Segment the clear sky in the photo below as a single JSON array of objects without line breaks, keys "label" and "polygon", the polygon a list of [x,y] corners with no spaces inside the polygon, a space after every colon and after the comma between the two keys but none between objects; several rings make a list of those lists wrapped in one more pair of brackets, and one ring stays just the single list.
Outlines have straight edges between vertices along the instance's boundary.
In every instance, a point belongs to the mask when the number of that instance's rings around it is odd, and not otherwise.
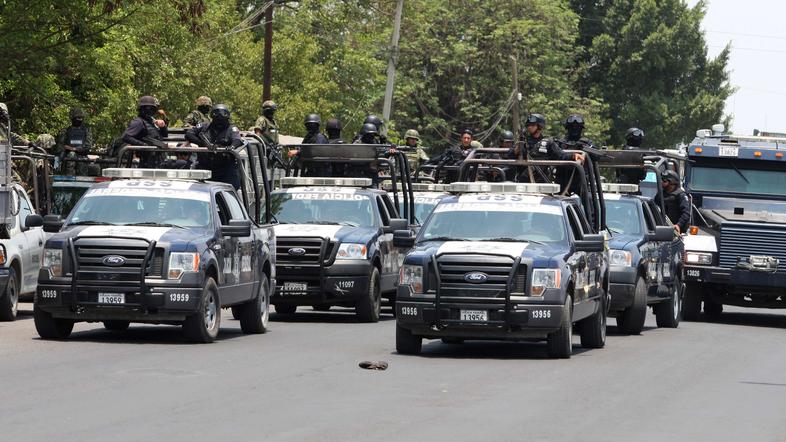
[{"label": "clear sky", "polygon": [[[783,23],[786,16],[786,0],[708,0],[707,13],[703,23],[710,57],[714,57],[729,42],[732,46],[729,65],[731,83],[739,89],[727,100],[725,112],[733,116],[732,129],[737,134],[752,134],[753,129],[786,132],[786,36],[786,28]],[[699,0],[687,0],[688,6],[694,6]]]}]

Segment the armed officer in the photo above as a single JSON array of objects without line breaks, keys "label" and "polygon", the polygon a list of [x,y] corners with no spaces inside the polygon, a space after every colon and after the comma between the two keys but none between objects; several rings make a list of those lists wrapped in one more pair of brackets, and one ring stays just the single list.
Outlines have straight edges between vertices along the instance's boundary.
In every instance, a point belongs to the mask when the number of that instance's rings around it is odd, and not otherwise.
[{"label": "armed officer", "polygon": [[[687,194],[680,186],[680,179],[677,173],[671,170],[666,170],[661,176],[661,184],[663,191],[663,205],[667,216],[674,226],[677,233],[683,233],[687,231],[690,222],[691,210],[690,202]],[[660,199],[658,194],[655,199],[656,204],[660,205]]]},{"label": "armed officer", "polygon": [[[639,169],[617,169],[616,172],[617,181],[620,183],[634,184],[638,185],[646,178],[647,170]],[[626,146],[622,149],[627,150],[640,150],[644,137],[644,131],[636,127],[631,127],[626,131],[625,138]]]},{"label": "armed officer", "polygon": [[[122,136],[122,142],[128,145],[143,146],[154,146],[162,149],[166,148],[166,143],[162,140],[168,136],[168,124],[165,118],[162,118],[159,112],[160,103],[154,96],[142,96],[138,103],[138,115],[132,120]],[[154,168],[161,162],[161,155],[148,152],[139,153],[141,167]]]},{"label": "armed officer", "polygon": [[[216,104],[210,112],[211,123],[199,124],[186,132],[185,136],[188,141],[202,147],[207,147],[213,150],[218,146],[236,148],[242,146],[243,142],[238,128],[231,123],[229,108],[222,104]],[[232,184],[236,189],[240,187],[240,178],[238,172],[238,165],[234,155],[227,153],[210,154],[201,153],[196,156],[200,167],[212,170],[212,180]]]},{"label": "armed officer", "polygon": [[429,158],[424,149],[420,144],[421,139],[417,130],[413,129],[408,129],[405,134],[405,149],[404,151],[408,161],[410,169],[413,173],[416,171],[422,162],[428,162]]},{"label": "armed officer", "polygon": [[341,121],[335,118],[333,118],[326,121],[326,129],[328,141],[329,144],[344,144],[344,140],[341,138],[341,134],[343,127]]},{"label": "armed officer", "polygon": [[209,114],[212,107],[212,101],[210,97],[204,96],[200,96],[195,100],[196,109],[191,111],[184,119],[184,127],[192,127],[202,123],[209,123],[210,119]]},{"label": "armed officer", "polygon": [[270,100],[266,100],[262,105],[262,114],[256,121],[252,129],[258,135],[268,144],[272,146],[277,146],[279,143],[279,127],[275,119],[275,114],[278,107],[274,101]]},{"label": "armed officer", "polygon": [[16,146],[25,146],[32,147],[33,143],[24,137],[13,132],[8,133],[8,126],[10,122],[10,115],[7,107],[5,103],[0,102],[0,141],[9,140],[11,145]]},{"label": "armed officer", "polygon": [[353,142],[357,142],[362,136],[363,127],[367,124],[371,124],[375,126],[377,134],[375,137],[375,143],[362,143],[365,144],[387,144],[388,140],[384,134],[384,121],[379,117],[370,113],[365,119],[361,128],[361,131],[357,134],[353,140]]},{"label": "armed officer", "polygon": [[93,142],[91,131],[85,124],[85,112],[80,108],[72,108],[69,114],[71,125],[67,128],[61,131],[57,139],[55,154],[63,165],[63,171],[68,175],[87,175],[87,163],[83,161],[68,161],[68,159],[87,159],[87,155],[92,148]]},{"label": "armed officer", "polygon": [[[508,158],[519,159],[563,161],[569,161],[573,160],[583,162],[583,153],[565,153],[558,143],[551,139],[545,138],[543,132],[546,125],[546,119],[542,114],[533,113],[528,116],[524,133],[518,145],[513,148],[508,154]],[[523,182],[535,182],[548,183],[553,181],[550,167],[530,166],[525,168],[519,168],[516,174],[516,181]]]}]

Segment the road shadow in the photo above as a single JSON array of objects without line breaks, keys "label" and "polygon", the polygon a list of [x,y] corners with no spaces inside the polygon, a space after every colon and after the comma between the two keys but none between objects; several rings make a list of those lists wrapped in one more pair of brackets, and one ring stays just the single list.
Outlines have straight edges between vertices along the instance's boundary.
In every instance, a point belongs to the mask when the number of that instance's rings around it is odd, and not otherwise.
[{"label": "road shadow", "polygon": [[[424,340],[421,354],[417,357],[447,359],[478,359],[501,360],[553,360],[548,355],[545,341],[541,342],[516,342],[494,341],[466,341],[460,344],[447,344],[439,340]],[[572,357],[579,357],[585,354],[589,349],[583,348],[574,342],[572,349]],[[390,354],[398,354],[396,351]]]},{"label": "road shadow", "polygon": [[[68,339],[62,340],[63,343],[82,343],[86,342],[97,343],[138,345],[143,344],[182,345],[204,345],[189,341],[183,335],[181,326],[173,325],[159,325],[137,324],[132,323],[128,329],[123,331],[112,331],[101,328],[73,332]],[[215,342],[235,339],[250,335],[245,334],[237,327],[225,327],[223,324],[226,319],[222,317],[222,325]],[[39,336],[34,340],[42,340]]]},{"label": "road shadow", "polygon": [[[270,318],[272,322],[301,323],[339,323],[343,324],[358,323],[354,308],[331,307],[330,311],[324,312],[316,311],[308,307],[299,307],[296,313],[290,315],[271,312]],[[383,308],[379,320],[381,322],[393,321],[396,318],[391,314],[391,310]]]},{"label": "road shadow", "polygon": [[634,335],[621,332],[617,325],[607,324],[607,336],[623,337],[627,337],[629,336],[634,337],[641,336],[648,331],[653,330],[659,328],[652,326],[644,326],[640,335]]},{"label": "road shadow", "polygon": [[757,327],[786,329],[786,314],[750,312],[743,312],[734,311],[730,312],[723,312],[718,318],[710,318],[703,314],[700,322],[716,324],[735,325],[742,326]]}]

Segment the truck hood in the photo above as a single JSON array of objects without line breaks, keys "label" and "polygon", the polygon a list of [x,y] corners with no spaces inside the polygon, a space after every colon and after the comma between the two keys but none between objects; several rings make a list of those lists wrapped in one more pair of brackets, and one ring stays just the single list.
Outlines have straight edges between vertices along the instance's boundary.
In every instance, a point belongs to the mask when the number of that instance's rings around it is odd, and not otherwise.
[{"label": "truck hood", "polygon": [[379,227],[358,227],[334,225],[293,224],[274,225],[274,230],[277,238],[296,237],[319,237],[343,243],[358,243],[365,244],[374,238],[379,232]]},{"label": "truck hood", "polygon": [[95,237],[110,237],[137,238],[160,243],[167,243],[180,242],[186,244],[206,236],[210,236],[208,229],[177,228],[167,227],[123,226],[119,226],[97,225],[98,226],[76,226],[69,228],[54,235],[52,239],[57,240],[64,240],[70,237],[74,238]]},{"label": "truck hood", "polygon": [[786,224],[786,202],[773,200],[748,200],[736,198],[708,197],[704,197],[702,203],[701,213],[704,217],[709,218],[721,223],[727,222],[744,223]]},{"label": "truck hood", "polygon": [[410,253],[423,255],[462,254],[481,254],[485,253],[506,255],[513,259],[520,257],[532,260],[537,265],[545,266],[548,261],[555,257],[564,255],[567,251],[567,247],[564,248],[525,242],[500,242],[478,241],[431,241],[418,244]]},{"label": "truck hood", "polygon": [[610,249],[619,250],[626,250],[630,246],[637,243],[642,242],[644,238],[641,234],[636,235],[628,234],[624,234],[618,233],[611,236],[608,241],[608,245]]}]

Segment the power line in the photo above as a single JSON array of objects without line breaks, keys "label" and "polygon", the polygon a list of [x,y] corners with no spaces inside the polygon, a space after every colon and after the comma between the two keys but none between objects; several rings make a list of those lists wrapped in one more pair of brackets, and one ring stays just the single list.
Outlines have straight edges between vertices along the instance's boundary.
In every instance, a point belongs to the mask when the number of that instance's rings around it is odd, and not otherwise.
[{"label": "power line", "polygon": [[772,39],[782,40],[786,40],[786,36],[782,36],[759,34],[742,33],[725,31],[705,30],[709,33],[731,35],[749,37],[763,38]]},{"label": "power line", "polygon": [[[749,51],[754,52],[777,53],[786,53],[784,50],[768,49],[755,48],[743,47],[731,46],[731,50]],[[724,48],[727,46],[717,45],[708,45],[709,47],[718,48]]]}]

